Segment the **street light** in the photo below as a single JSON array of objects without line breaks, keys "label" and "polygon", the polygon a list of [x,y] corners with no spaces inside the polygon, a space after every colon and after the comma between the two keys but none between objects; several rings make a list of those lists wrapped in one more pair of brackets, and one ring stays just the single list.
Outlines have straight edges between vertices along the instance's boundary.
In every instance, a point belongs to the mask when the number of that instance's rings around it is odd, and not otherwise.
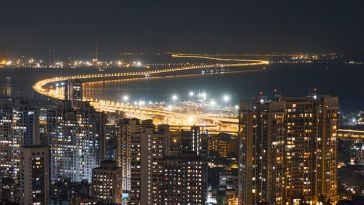
[{"label": "street light", "polygon": [[215,100],[211,100],[210,102],[210,106],[213,107],[216,105],[216,101]]},{"label": "street light", "polygon": [[235,108],[236,114],[240,114],[238,113],[239,109],[239,105],[235,105]]},{"label": "street light", "polygon": [[172,95],[172,99],[173,101],[177,101],[178,100],[178,96],[176,95]]},{"label": "street light", "polygon": [[192,91],[190,91],[189,94],[190,97],[193,97],[194,96],[194,92]]},{"label": "street light", "polygon": [[211,101],[210,99],[209,105],[210,103],[211,111],[213,110],[215,105],[216,105],[216,101],[212,99]]},{"label": "street light", "polygon": [[195,118],[192,114],[190,117],[189,115],[187,119],[188,123],[189,124],[191,125],[194,124]]},{"label": "street light", "polygon": [[125,95],[123,97],[123,101],[126,102],[129,100],[129,96]]},{"label": "street light", "polygon": [[140,108],[141,106],[145,105],[145,101],[141,100],[140,99],[139,104]]},{"label": "street light", "polygon": [[223,97],[223,101],[226,103],[228,103],[230,100],[230,96],[228,95],[224,95]]},{"label": "street light", "polygon": [[203,92],[201,95],[204,101],[206,100],[207,94],[206,92]]}]

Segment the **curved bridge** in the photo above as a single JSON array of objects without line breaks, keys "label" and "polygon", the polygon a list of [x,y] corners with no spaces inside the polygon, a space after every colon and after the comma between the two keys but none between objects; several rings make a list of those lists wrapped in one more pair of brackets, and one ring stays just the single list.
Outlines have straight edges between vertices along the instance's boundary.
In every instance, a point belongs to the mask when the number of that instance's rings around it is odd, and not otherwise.
[{"label": "curved bridge", "polygon": [[[235,59],[221,58],[207,55],[173,54],[172,57],[177,58],[196,58],[219,61],[223,61],[224,63],[207,64],[199,65],[191,65],[182,67],[158,69],[135,72],[125,72],[77,75],[50,78],[39,81],[33,85],[33,89],[38,93],[48,97],[60,100],[64,99],[63,88],[59,87],[54,88],[52,84],[60,83],[67,80],[78,79],[83,79],[84,85],[102,83],[110,83],[115,82],[120,83],[133,81],[153,80],[191,76],[199,76],[203,74],[186,74],[159,76],[157,74],[166,74],[181,71],[188,71],[220,67],[234,67],[241,68],[249,66],[268,65],[269,61],[259,60]],[[164,123],[172,125],[176,128],[187,127],[194,125],[208,126],[209,132],[216,133],[220,132],[237,133],[238,129],[238,119],[234,118],[226,118],[189,114],[174,112],[162,109],[154,109],[139,107],[124,103],[84,97],[83,101],[88,101],[96,110],[106,112],[123,112],[128,117],[133,117],[141,119],[153,119],[156,124],[160,124]],[[364,131],[339,129],[337,135],[340,139],[364,139]],[[238,72],[246,72],[243,68],[236,71],[225,71],[226,74]],[[115,80],[108,80],[112,78]]]},{"label": "curved bridge", "polygon": [[[63,88],[57,86],[55,89],[52,85],[68,80],[76,79],[80,79],[86,82],[84,84],[97,82],[112,78],[119,82],[119,83],[138,80],[153,79],[160,79],[182,77],[191,75],[198,76],[203,74],[187,74],[168,76],[159,76],[157,75],[183,71],[188,71],[206,69],[219,67],[240,68],[236,71],[227,71],[224,73],[229,73],[246,71],[243,67],[251,66],[266,65],[270,63],[268,61],[260,60],[232,59],[228,59],[196,55],[184,55],[174,54],[173,57],[177,58],[199,58],[220,61],[224,61],[224,63],[216,63],[197,65],[193,65],[171,68],[158,69],[134,72],[103,73],[99,74],[71,75],[73,76],[56,77],[45,79],[37,82],[33,85],[33,89],[38,93],[52,98],[61,100],[64,99]],[[160,109],[152,109],[144,108],[118,102],[107,101],[100,99],[84,98],[85,101],[89,101],[94,108],[100,111],[109,112],[116,112],[121,111],[125,113],[127,117],[134,117],[142,119],[153,119],[156,124],[164,123],[171,124],[178,126],[192,125],[197,124],[212,127],[209,130],[218,132],[223,131],[223,132],[236,133],[238,129],[238,120],[234,118],[221,118],[199,115],[194,115],[168,111]]]}]

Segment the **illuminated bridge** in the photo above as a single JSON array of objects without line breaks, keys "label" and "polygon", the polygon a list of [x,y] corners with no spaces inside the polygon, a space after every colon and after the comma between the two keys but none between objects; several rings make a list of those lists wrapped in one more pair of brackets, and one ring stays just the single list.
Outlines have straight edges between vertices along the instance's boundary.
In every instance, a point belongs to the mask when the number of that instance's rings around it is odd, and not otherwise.
[{"label": "illuminated bridge", "polygon": [[[225,73],[240,72],[246,71],[245,67],[250,66],[265,65],[270,63],[268,61],[258,60],[234,59],[228,59],[194,55],[186,55],[174,54],[173,57],[186,58],[199,58],[220,61],[225,61],[222,63],[213,63],[207,64],[191,65],[173,68],[156,69],[134,72],[127,72],[109,73],[91,74],[67,76],[50,78],[39,81],[33,85],[33,89],[37,92],[48,97],[61,100],[64,99],[63,88],[59,86],[54,86],[67,80],[80,79],[84,81],[84,85],[87,85],[100,82],[103,83],[116,81],[120,83],[124,82],[151,79],[161,79],[191,76],[198,76],[203,74],[181,74],[168,76],[167,74],[182,71],[188,71],[206,69],[221,67],[238,68],[236,71],[225,71]],[[107,112],[117,112],[122,111],[128,117],[134,117],[142,119],[153,119],[156,124],[165,123],[180,126],[200,125],[209,127],[209,130],[218,132],[222,131],[225,132],[236,133],[238,129],[238,121],[234,118],[220,118],[203,115],[198,115],[186,114],[163,110],[164,109],[150,109],[117,102],[106,101],[101,99],[84,98],[85,101],[89,101],[97,110]],[[161,76],[162,74],[167,76]]]},{"label": "illuminated bridge", "polygon": [[338,129],[337,134],[338,138],[347,139],[359,139],[364,140],[364,130],[345,129]]},{"label": "illuminated bridge", "polygon": [[48,84],[60,82],[68,80],[77,79],[89,80],[91,79],[94,81],[100,81],[104,79],[110,78],[123,77],[125,81],[131,80],[135,77],[140,76],[149,76],[155,74],[168,73],[182,71],[203,69],[221,67],[240,67],[260,65],[268,64],[268,61],[259,61],[253,60],[253,62],[246,63],[226,64],[219,64],[197,65],[187,66],[174,68],[158,69],[145,71],[133,72],[129,72],[107,73],[95,74],[75,75],[71,76],[57,77],[46,79],[39,81],[34,85],[33,84],[33,89],[37,92],[43,95],[62,100],[63,96],[53,95],[50,90],[45,88]]},{"label": "illuminated bridge", "polygon": [[[171,68],[158,69],[134,72],[103,73],[97,74],[91,74],[67,76],[50,78],[39,81],[33,85],[33,89],[37,92],[48,97],[61,100],[64,99],[64,87],[54,86],[67,80],[76,79],[83,79],[85,87],[101,83],[110,83],[115,82],[120,83],[132,81],[139,81],[148,79],[152,79],[156,80],[161,79],[174,78],[190,76],[199,76],[203,74],[190,74],[166,75],[167,74],[180,71],[188,71],[220,67],[236,67],[240,69],[236,71],[227,71],[224,73],[242,72],[247,71],[243,67],[269,64],[269,61],[257,60],[235,59],[222,58],[200,55],[175,54],[171,55],[176,58],[199,58],[220,61],[224,61],[224,63],[193,65]],[[226,132],[229,133],[237,133],[238,129],[238,119],[234,118],[225,118],[208,116],[203,114],[188,114],[175,112],[162,109],[153,109],[120,102],[109,101],[101,99],[84,98],[85,101],[89,101],[96,110],[106,112],[123,112],[126,117],[133,117],[141,119],[152,119],[157,124],[170,124],[172,128],[187,128],[193,125],[203,126],[208,128],[210,133]],[[364,139],[364,131],[354,130],[338,129],[338,137],[348,139]],[[225,63],[225,61],[233,61],[237,63]],[[158,74],[165,74],[164,76],[158,76]]]}]

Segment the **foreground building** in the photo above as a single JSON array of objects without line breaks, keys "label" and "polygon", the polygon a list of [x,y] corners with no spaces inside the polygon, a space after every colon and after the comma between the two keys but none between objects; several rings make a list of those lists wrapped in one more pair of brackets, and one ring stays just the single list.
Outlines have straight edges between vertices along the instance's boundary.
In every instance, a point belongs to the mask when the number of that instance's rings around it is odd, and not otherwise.
[{"label": "foreground building", "polygon": [[0,98],[0,173],[0,177],[1,197],[14,200],[17,194],[15,193],[19,188],[19,178],[21,162],[21,146],[26,145],[30,145],[39,143],[38,114],[30,105],[27,101],[21,98]]},{"label": "foreground building", "polygon": [[169,129],[162,125],[160,125],[157,130],[151,120],[146,120],[141,123],[139,127],[140,131],[131,135],[130,144],[130,184],[130,204],[159,204],[163,202],[163,165],[165,149],[167,145],[165,144],[169,136]]},{"label": "foreground building", "polygon": [[69,178],[73,181],[79,182],[85,179],[90,183],[92,179],[92,169],[98,166],[104,155],[100,145],[103,144],[103,139],[105,124],[105,114],[98,112],[87,102],[80,102],[80,89],[78,83],[68,82],[69,84],[65,87],[72,87],[66,89],[66,98],[67,100],[60,103],[56,106],[47,110],[47,134],[51,152],[51,177],[52,181],[56,181],[58,177]]},{"label": "foreground building", "polygon": [[205,200],[206,186],[207,160],[203,157],[207,150],[207,143],[202,145],[203,140],[200,137],[200,132],[199,128],[195,127],[188,131],[174,135],[170,133],[168,125],[163,125],[155,126],[151,120],[141,121],[137,119],[121,119],[118,124],[119,134],[117,134],[115,157],[116,163],[122,168],[122,182],[123,196],[127,196],[128,204],[171,204],[175,202],[181,204],[203,204]]},{"label": "foreground building", "polygon": [[92,177],[93,195],[103,203],[121,203],[122,195],[122,171],[120,167],[117,167],[116,162],[111,160],[106,160],[101,162],[101,166],[93,169]]},{"label": "foreground building", "polygon": [[131,191],[131,151],[134,146],[131,141],[134,135],[139,135],[140,131],[140,121],[137,119],[123,119],[118,122],[117,128],[119,131],[116,140],[115,160],[118,166],[122,168],[122,189],[126,192]]},{"label": "foreground building", "polygon": [[207,162],[203,157],[198,157],[196,153],[192,152],[187,152],[179,154],[178,156],[172,156],[164,158],[164,171],[163,169],[164,177],[164,184],[163,189],[164,191],[163,196],[165,205],[185,204],[205,204],[206,199]]},{"label": "foreground building", "polygon": [[81,106],[82,102],[83,93],[82,92],[82,83],[80,80],[76,79],[74,80],[67,80],[65,84],[64,97],[65,100],[71,102],[71,105],[73,109],[77,109]]},{"label": "foreground building", "polygon": [[22,161],[20,183],[20,191],[21,195],[20,199],[22,204],[28,204],[47,205],[49,204],[50,176],[49,150],[49,146],[33,145],[31,146],[26,146],[22,147]]},{"label": "foreground building", "polygon": [[239,204],[249,205],[262,203],[279,204],[299,204],[304,203],[315,204],[319,202],[337,201],[336,138],[338,111],[338,98],[327,96],[318,97],[315,95],[307,97],[279,97],[268,101],[263,98],[258,98],[251,109],[246,102],[241,102],[239,116],[240,147],[239,170],[240,183],[239,192]]}]

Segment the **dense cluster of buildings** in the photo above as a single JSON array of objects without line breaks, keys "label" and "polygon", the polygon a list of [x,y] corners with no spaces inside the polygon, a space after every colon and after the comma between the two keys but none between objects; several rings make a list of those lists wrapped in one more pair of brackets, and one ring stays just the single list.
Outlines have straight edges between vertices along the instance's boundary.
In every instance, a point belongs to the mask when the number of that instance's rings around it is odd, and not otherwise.
[{"label": "dense cluster of buildings", "polygon": [[[4,98],[0,99],[0,198],[24,204],[103,204],[189,204],[237,204],[241,205],[260,204],[324,204],[338,201],[337,156],[338,98],[329,96],[287,97],[278,96],[270,100],[259,96],[252,104],[241,102],[239,114],[239,134],[235,136],[227,134],[211,135],[203,127],[193,126],[187,130],[172,131],[168,125],[155,125],[152,120],[144,120],[119,118],[113,121],[107,120],[107,114],[98,112],[87,103],[82,101],[82,82],[75,80],[66,82],[64,101],[43,108],[41,122],[39,109],[32,108],[25,99]],[[363,151],[353,154],[354,163],[363,164]],[[359,143],[354,149],[362,149],[363,145]]]}]

